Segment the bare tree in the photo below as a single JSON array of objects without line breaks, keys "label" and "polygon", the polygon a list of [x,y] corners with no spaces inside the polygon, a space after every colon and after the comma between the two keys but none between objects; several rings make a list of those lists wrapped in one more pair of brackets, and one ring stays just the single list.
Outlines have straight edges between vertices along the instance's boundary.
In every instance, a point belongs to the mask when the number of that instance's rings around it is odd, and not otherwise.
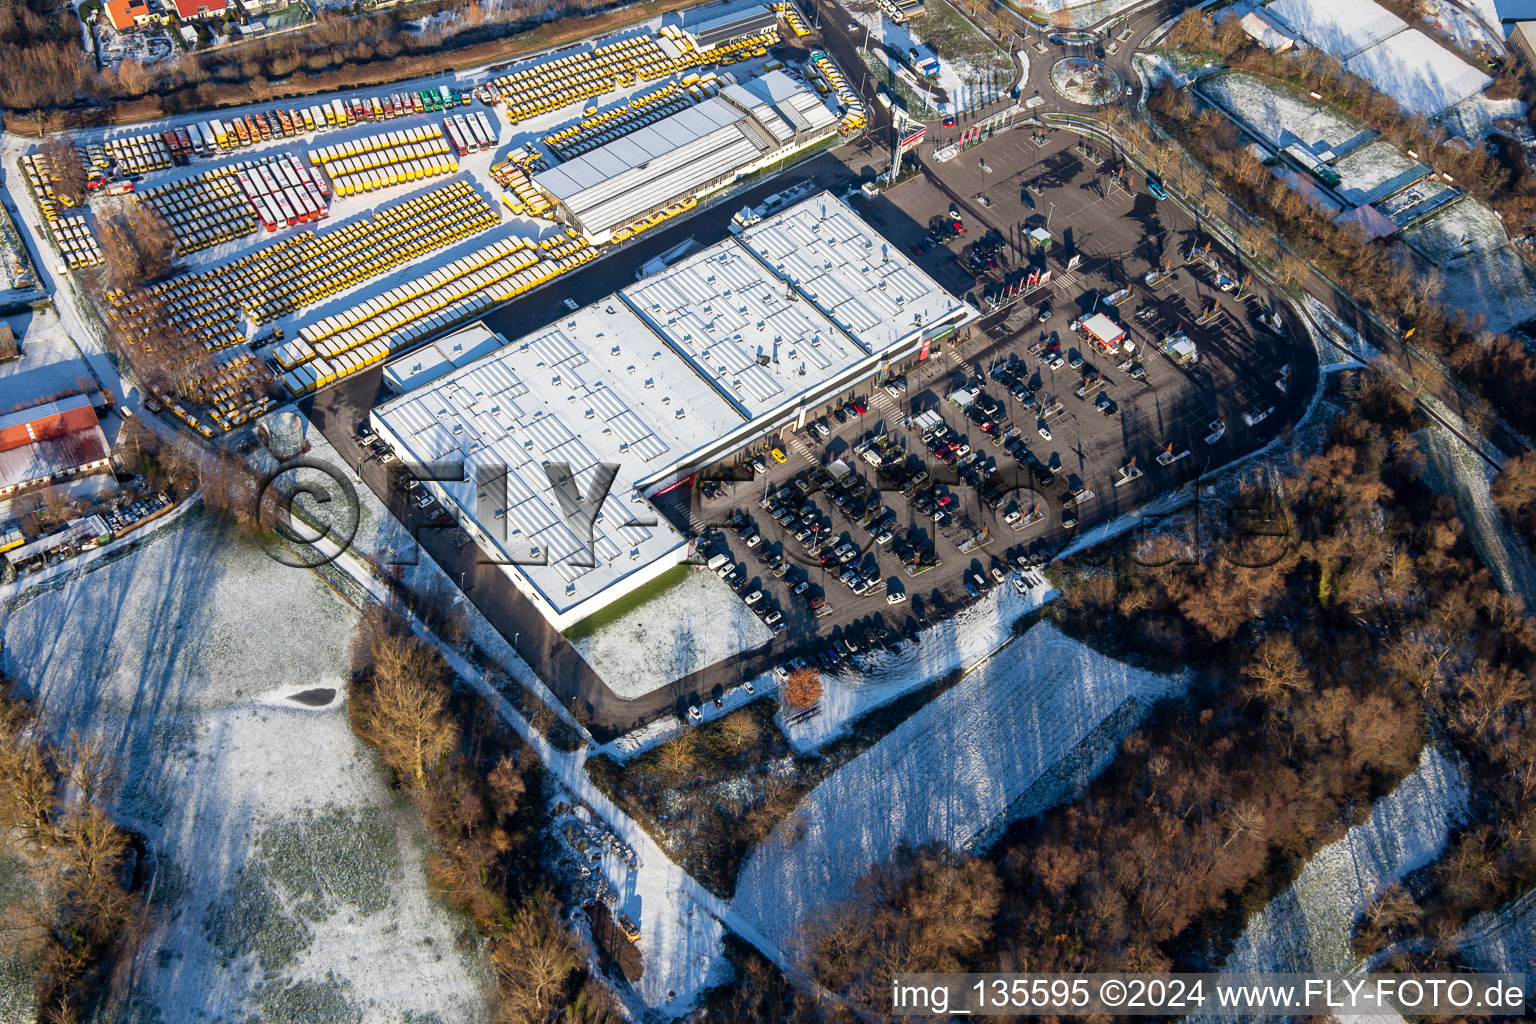
[{"label": "bare tree", "polygon": [[506,997],[505,1014],[511,1024],[543,1024],[560,1004],[565,984],[581,962],[573,942],[557,918],[554,902],[547,893],[540,892],[518,908],[505,932],[491,947],[491,961],[503,981],[502,990]]},{"label": "bare tree", "polygon": [[417,789],[425,784],[427,769],[453,748],[458,738],[457,726],[446,712],[448,695],[446,663],[432,646],[409,632],[375,631],[370,644],[372,667],[365,685],[353,696],[352,711],[358,732],[378,746],[382,754],[406,786]]},{"label": "bare tree", "polygon": [[87,175],[85,166],[75,146],[72,135],[60,135],[48,138],[39,148],[39,155],[45,159],[51,171],[55,193],[69,205],[80,205],[85,200]]}]

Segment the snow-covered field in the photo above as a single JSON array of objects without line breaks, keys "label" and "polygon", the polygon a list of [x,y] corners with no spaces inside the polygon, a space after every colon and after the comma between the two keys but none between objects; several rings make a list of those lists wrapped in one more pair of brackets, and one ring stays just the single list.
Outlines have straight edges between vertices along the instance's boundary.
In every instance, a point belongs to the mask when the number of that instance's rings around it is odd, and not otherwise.
[{"label": "snow-covered field", "polygon": [[1266,6],[1266,15],[1278,17],[1293,31],[1324,51],[1344,59],[1383,41],[1407,27],[1403,20],[1372,0],[1331,0],[1325,3],[1317,0],[1276,0]]},{"label": "snow-covered field", "polygon": [[[1371,82],[1375,88],[1396,100],[1405,110],[1433,117],[1480,91],[1493,81],[1490,76],[1416,29],[1408,29],[1346,60],[1345,68]],[[1318,7],[1332,7],[1321,3]]]},{"label": "snow-covered field", "polygon": [[0,308],[15,303],[35,301],[45,295],[39,286],[39,279],[16,226],[6,209],[0,208]]},{"label": "snow-covered field", "polygon": [[1501,222],[1490,208],[1470,196],[1445,206],[1403,232],[1403,238],[1427,258],[1439,264],[1464,256],[1487,253],[1509,245],[1509,238]]},{"label": "snow-covered field", "polygon": [[1247,72],[1234,71],[1202,77],[1198,85],[1199,91],[1243,121],[1277,149],[1299,142],[1310,147],[1316,152],[1326,149],[1342,155],[1374,138],[1377,134],[1364,124],[1325,106],[1308,101]]},{"label": "snow-covered field", "polygon": [[1495,99],[1480,92],[1464,100],[1445,112],[1439,119],[1447,128],[1469,140],[1480,139],[1501,128],[1496,123],[1502,121],[1523,121],[1528,111],[1527,103],[1517,98]]},{"label": "snow-covered field", "polygon": [[1471,541],[1484,564],[1488,566],[1501,590],[1520,597],[1527,608],[1536,607],[1536,564],[1528,547],[1508,526],[1503,516],[1493,505],[1489,488],[1497,472],[1447,429],[1436,424],[1417,431],[1415,438],[1428,460],[1428,480],[1435,489],[1452,497]]},{"label": "snow-covered field", "polygon": [[903,843],[939,841],[961,848],[994,831],[1001,821],[1027,816],[1052,806],[1103,768],[1121,736],[1133,728],[1155,701],[1182,691],[1183,681],[1124,665],[1066,637],[1050,624],[1041,622],[811,791],[797,810],[797,823],[782,826],[751,853],[739,877],[733,908],[752,926],[780,943],[790,940],[799,921],[818,906],[848,897],[857,878]]},{"label": "snow-covered field", "polygon": [[50,309],[35,313],[23,313],[0,319],[0,323],[10,325],[21,349],[21,358],[0,362],[0,413],[25,405],[32,405],[52,395],[78,389],[81,378],[92,382],[91,371],[73,342],[63,328],[56,313]]},{"label": "snow-covered field", "polygon": [[1366,904],[1391,883],[1436,858],[1450,830],[1464,818],[1468,793],[1464,770],[1431,745],[1424,746],[1417,769],[1402,780],[1394,791],[1374,804],[1367,820],[1351,828],[1342,839],[1318,851],[1291,885],[1251,919],[1223,966],[1227,972],[1344,972],[1355,968],[1358,959],[1349,945],[1355,919]]},{"label": "snow-covered field", "polygon": [[1351,152],[1332,166],[1342,179],[1335,190],[1355,206],[1366,205],[1394,192],[1430,173],[1430,167],[1408,157],[1402,150],[1385,140],[1377,139]]},{"label": "snow-covered field", "polygon": [[[2,611],[6,661],[56,736],[75,729],[102,736],[122,760],[128,782],[118,814],[123,823],[143,834],[158,858],[153,923],[130,1002],[114,1020],[264,1020],[485,1020],[483,965],[456,942],[464,926],[429,897],[422,863],[427,841],[415,812],[391,795],[376,757],[351,734],[345,708],[345,681],[356,612],[311,572],[280,566],[203,515],[190,515],[131,552],[65,582],[23,589]],[[313,709],[290,698],[316,686],[337,691],[332,703]]]},{"label": "snow-covered field", "polygon": [[571,643],[618,697],[631,700],[664,686],[681,677],[770,641],[773,633],[714,572],[694,566],[682,580],[590,634]]},{"label": "snow-covered field", "polygon": [[1477,915],[1457,939],[1457,951],[1476,969],[1488,972],[1528,973],[1536,964],[1536,890],[1530,890],[1496,911]]},{"label": "snow-covered field", "polygon": [[962,609],[955,615],[921,632],[921,646],[905,645],[899,655],[883,650],[857,656],[860,666],[822,675],[824,690],[818,715],[783,728],[792,746],[803,752],[818,749],[842,734],[851,721],[906,693],[926,685],[959,668],[974,667],[1008,641],[1015,621],[1059,595],[1047,583],[1020,594],[1009,586],[994,589],[993,596]]},{"label": "snow-covered field", "polygon": [[1493,211],[1474,198],[1466,197],[1441,208],[1402,233],[1402,238],[1422,255],[1439,266],[1444,280],[1440,296],[1448,308],[1464,311],[1469,317],[1482,314],[1490,331],[1505,331],[1536,316],[1536,287],[1529,268],[1510,243],[1507,233]]}]

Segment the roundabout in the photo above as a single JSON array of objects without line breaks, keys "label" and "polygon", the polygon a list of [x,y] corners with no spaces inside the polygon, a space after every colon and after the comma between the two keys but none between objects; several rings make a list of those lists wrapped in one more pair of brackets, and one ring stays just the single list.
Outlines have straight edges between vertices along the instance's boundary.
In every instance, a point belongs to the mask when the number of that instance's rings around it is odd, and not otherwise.
[{"label": "roundabout", "polygon": [[1078,104],[1092,106],[1105,105],[1115,100],[1121,92],[1121,81],[1119,75],[1104,62],[1086,57],[1068,57],[1058,61],[1050,70],[1051,85],[1063,98]]}]

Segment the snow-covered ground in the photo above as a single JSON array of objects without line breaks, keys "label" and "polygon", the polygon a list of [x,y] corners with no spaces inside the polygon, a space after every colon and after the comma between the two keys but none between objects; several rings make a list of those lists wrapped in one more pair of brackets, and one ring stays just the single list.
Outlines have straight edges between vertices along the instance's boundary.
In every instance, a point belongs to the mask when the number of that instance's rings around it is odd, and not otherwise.
[{"label": "snow-covered ground", "polygon": [[1337,192],[1355,206],[1365,205],[1384,197],[1429,174],[1432,170],[1429,166],[1410,158],[1396,146],[1384,140],[1377,139],[1353,151],[1332,166],[1342,179],[1335,188]]},{"label": "snow-covered ground", "polygon": [[1370,81],[1377,90],[1393,98],[1404,110],[1432,117],[1475,94],[1492,82],[1491,77],[1417,29],[1407,29],[1345,61],[1346,69]]},{"label": "snow-covered ground", "polygon": [[1506,48],[1505,38],[1496,16],[1492,28],[1484,21],[1482,12],[1471,13],[1451,0],[1439,0],[1434,13],[1425,13],[1423,17],[1425,21],[1439,29],[1452,39],[1457,46],[1470,53],[1485,49],[1497,55],[1502,55]]},{"label": "snow-covered ground", "polygon": [[1223,966],[1227,972],[1347,972],[1358,964],[1349,942],[1355,921],[1363,907],[1391,883],[1436,858],[1450,831],[1465,816],[1468,791],[1463,767],[1430,745],[1424,746],[1417,769],[1402,780],[1394,791],[1374,804],[1367,820],[1349,829],[1344,838],[1317,851],[1294,882],[1251,919]]},{"label": "snow-covered ground", "polygon": [[1531,890],[1495,911],[1477,915],[1457,938],[1457,951],[1476,969],[1487,972],[1528,973],[1536,966],[1536,890]]},{"label": "snow-covered ground", "polygon": [[1452,497],[1471,541],[1484,564],[1488,566],[1501,590],[1521,598],[1527,608],[1536,607],[1536,566],[1529,548],[1508,526],[1503,516],[1493,505],[1489,488],[1497,472],[1443,426],[1432,424],[1413,435],[1428,459],[1429,481],[1436,490]]},{"label": "snow-covered ground", "polygon": [[890,856],[898,844],[937,841],[961,848],[996,830],[1000,822],[1034,814],[1053,805],[1105,767],[1121,737],[1136,725],[1155,701],[1182,691],[1184,681],[1127,666],[1066,637],[1051,624],[1041,622],[816,787],[797,808],[796,822],[783,824],[749,855],[739,878],[733,907],[744,919],[781,944],[790,940],[799,921],[819,906],[848,897],[855,880],[873,864]]},{"label": "snow-covered ground", "polygon": [[1247,72],[1234,71],[1202,77],[1197,87],[1200,92],[1243,121],[1278,150],[1297,142],[1319,152],[1325,149],[1341,155],[1375,138],[1376,133],[1365,124],[1323,105],[1308,101]]},{"label": "snow-covered ground", "polygon": [[1066,11],[1069,18],[1069,27],[1080,28],[1095,25],[1145,1],[1141,0],[1079,0],[1033,0],[1027,5],[1034,10],[1047,14],[1053,14],[1058,11]]},{"label": "snow-covered ground", "polygon": [[1479,140],[1493,132],[1501,130],[1497,123],[1501,121],[1523,121],[1528,111],[1527,103],[1517,98],[1494,99],[1480,92],[1464,100],[1445,112],[1438,120],[1450,130],[1469,140]]},{"label": "snow-covered ground", "polygon": [[[1436,6],[1443,21],[1460,23],[1470,18],[1478,23],[1477,27],[1487,39],[1501,49],[1505,46],[1505,37],[1501,18],[1495,0],[1438,0]],[[1450,29],[1449,25],[1441,25],[1460,39],[1460,34]],[[1469,33],[1472,26],[1464,26]]]},{"label": "snow-covered ground", "polygon": [[15,224],[5,210],[0,209],[0,309],[15,303],[30,302],[42,297],[39,279]]},{"label": "snow-covered ground", "polygon": [[[869,47],[877,51],[884,49],[887,56],[904,55],[912,48],[926,48],[937,56],[940,67],[938,75],[931,79],[909,79],[922,93],[927,103],[940,113],[957,113],[987,104],[1004,96],[1017,80],[1011,58],[992,43],[943,0],[934,0],[933,13],[900,24],[893,22],[873,0],[854,0],[848,5],[849,13],[865,30]],[[923,37],[924,25],[938,25],[941,12],[945,23],[962,26],[958,31],[964,38],[954,44],[980,56],[975,59],[954,58],[942,39],[930,40]]]},{"label": "snow-covered ground", "polygon": [[850,722],[908,692],[928,684],[959,668],[973,668],[1010,640],[1014,622],[1059,595],[1047,582],[1020,594],[1011,586],[995,588],[989,597],[962,609],[954,616],[920,632],[921,646],[905,645],[898,655],[883,649],[857,656],[858,667],[822,674],[824,691],[818,715],[783,728],[788,741],[801,752],[818,749],[844,733]]},{"label": "snow-covered ground", "polygon": [[708,569],[693,567],[681,581],[571,644],[616,695],[631,700],[660,688],[677,679],[770,641],[773,633],[726,583]]},{"label": "snow-covered ground", "polygon": [[[23,589],[2,611],[7,668],[36,702],[47,729],[61,737],[71,729],[101,736],[122,760],[128,782],[118,813],[123,823],[143,834],[158,859],[151,934],[138,960],[133,999],[116,1020],[291,1019],[306,1005],[315,1019],[480,1021],[487,1016],[480,994],[486,968],[455,941],[464,926],[429,896],[422,862],[427,842],[416,813],[388,791],[379,761],[351,734],[344,705],[355,611],[312,573],[279,565],[207,517],[196,514],[160,531],[137,549],[62,582]],[[290,698],[316,686],[336,690],[332,703],[312,709]]]},{"label": "snow-covered ground", "polygon": [[1449,308],[1465,312],[1468,316],[1485,315],[1488,330],[1505,331],[1536,316],[1536,287],[1530,269],[1511,245],[1505,229],[1492,210],[1473,197],[1464,197],[1439,209],[1403,232],[1401,237],[1426,258],[1439,266],[1444,278],[1440,298]]},{"label": "snow-covered ground", "polygon": [[1404,29],[1407,25],[1404,21],[1373,0],[1331,0],[1325,3],[1314,0],[1276,0],[1266,6],[1266,16],[1279,18],[1293,33],[1303,36],[1314,45],[1331,54],[1345,59],[1381,42]]},{"label": "snow-covered ground", "polygon": [[81,379],[94,385],[94,379],[80,352],[63,328],[58,316],[52,309],[34,313],[22,313],[0,319],[0,323],[10,326],[21,349],[21,358],[0,362],[0,413],[20,406],[31,405],[62,392],[80,390]]},{"label": "snow-covered ground", "polygon": [[1463,256],[1486,253],[1509,245],[1509,238],[1502,223],[1491,209],[1474,198],[1466,197],[1444,207],[1414,225],[1403,233],[1403,238],[1428,258],[1438,263]]}]

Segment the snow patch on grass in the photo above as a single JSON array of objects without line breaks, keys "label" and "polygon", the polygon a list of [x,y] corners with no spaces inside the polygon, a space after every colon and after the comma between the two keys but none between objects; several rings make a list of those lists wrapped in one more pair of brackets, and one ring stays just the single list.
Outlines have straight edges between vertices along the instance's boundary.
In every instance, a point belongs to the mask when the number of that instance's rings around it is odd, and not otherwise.
[{"label": "snow patch on grass", "polygon": [[1368,902],[1394,881],[1433,860],[1445,844],[1449,831],[1465,817],[1469,786],[1462,766],[1426,743],[1415,771],[1404,778],[1393,792],[1375,803],[1367,820],[1349,830],[1342,839],[1316,852],[1296,880],[1252,919],[1223,965],[1227,972],[1347,972],[1359,962],[1349,943],[1355,919]]},{"label": "snow patch on grass", "polygon": [[695,567],[679,582],[587,636],[572,641],[572,645],[619,698],[632,699],[654,691],[675,680],[772,640],[772,633],[734,591],[713,572]]},{"label": "snow patch on grass", "polygon": [[1377,134],[1363,123],[1325,106],[1305,100],[1286,89],[1247,72],[1233,71],[1201,77],[1198,87],[1201,92],[1252,128],[1278,150],[1295,143],[1305,144],[1315,152],[1329,150],[1341,155],[1371,140]]},{"label": "snow patch on grass", "polygon": [[1,609],[7,667],[36,702],[44,725],[57,737],[75,729],[104,737],[122,758],[125,780],[119,820],[144,835],[157,860],[153,923],[143,956],[155,969],[143,973],[121,1020],[237,1019],[257,1009],[264,1019],[373,1020],[434,1017],[445,1023],[484,1020],[483,964],[458,948],[463,926],[429,896],[422,862],[428,841],[415,816],[388,791],[379,761],[350,731],[343,697],[324,709],[272,706],[270,696],[321,686],[343,688],[356,613],[311,572],[277,565],[256,547],[202,514],[189,514],[133,551],[59,583],[29,588]]},{"label": "snow patch on grass", "polygon": [[1502,591],[1521,596],[1527,608],[1536,607],[1536,564],[1527,545],[1510,529],[1503,516],[1493,505],[1490,488],[1497,472],[1446,428],[1432,424],[1413,435],[1428,459],[1428,479],[1434,489],[1452,497],[1471,540],[1482,560],[1489,568]]},{"label": "snow patch on grass", "polygon": [[1485,972],[1527,973],[1536,959],[1536,890],[1531,890],[1495,911],[1475,916],[1458,938],[1457,949],[1472,967]]},{"label": "snow patch on grass", "polygon": [[[782,943],[792,939],[797,924],[816,907],[848,897],[855,880],[903,842],[918,844],[935,841],[962,848],[995,828],[1000,821],[1039,812],[1062,799],[1087,773],[1055,771],[1091,736],[1100,744],[1119,739],[1097,728],[1118,711],[1122,730],[1130,730],[1155,701],[1182,691],[1184,682],[1119,663],[1067,637],[1047,622],[1027,632],[817,787],[800,805],[794,821],[786,822],[752,852],[742,870],[733,907],[749,924]],[[1102,767],[1097,754],[1086,760]]]},{"label": "snow patch on grass", "polygon": [[1463,311],[1468,317],[1484,315],[1487,329],[1500,333],[1536,317],[1536,288],[1529,268],[1511,244],[1504,226],[1491,209],[1470,196],[1447,204],[1402,233],[1402,238],[1422,256],[1440,267],[1444,279],[1439,297],[1448,308]]},{"label": "snow patch on grass", "polygon": [[824,690],[818,715],[783,728],[788,741],[801,753],[817,750],[846,732],[848,725],[859,716],[960,669],[974,667],[1010,640],[1014,622],[1060,595],[1048,583],[1019,594],[1010,586],[995,588],[987,599],[975,603],[920,633],[921,646],[906,644],[898,655],[883,649],[857,656],[858,666],[845,665],[840,670],[822,675]]}]

